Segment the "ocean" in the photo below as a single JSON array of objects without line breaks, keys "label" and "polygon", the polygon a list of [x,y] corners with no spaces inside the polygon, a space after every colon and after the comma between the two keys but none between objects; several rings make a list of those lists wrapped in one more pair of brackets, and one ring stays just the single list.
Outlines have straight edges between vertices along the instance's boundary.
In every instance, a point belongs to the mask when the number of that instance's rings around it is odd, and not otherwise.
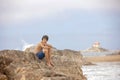
[{"label": "ocean", "polygon": [[[98,63],[99,62],[93,64],[97,64],[95,65],[83,66],[82,69],[85,76],[86,76],[88,80],[120,80],[120,62],[100,62]],[[112,52],[99,52],[95,53],[97,52],[86,53],[82,53],[82,54],[85,58],[86,55],[87,57],[90,56],[103,56],[112,54],[114,52],[110,51]]]},{"label": "ocean", "polygon": [[109,55],[115,52],[113,51],[109,52],[90,52],[82,53],[83,56],[102,56]]},{"label": "ocean", "polygon": [[94,63],[97,65],[83,66],[82,69],[84,74],[87,78],[89,80],[120,80],[120,62],[104,62],[100,63]]}]

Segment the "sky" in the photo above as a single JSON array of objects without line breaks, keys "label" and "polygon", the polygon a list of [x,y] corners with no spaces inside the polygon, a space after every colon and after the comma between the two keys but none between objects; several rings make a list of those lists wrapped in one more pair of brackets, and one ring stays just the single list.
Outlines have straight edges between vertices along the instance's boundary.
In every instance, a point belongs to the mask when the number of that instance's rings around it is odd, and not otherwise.
[{"label": "sky", "polygon": [[33,44],[35,45],[39,42],[40,42],[42,36],[44,35],[48,35],[49,37],[49,42],[47,42],[53,45],[53,46],[59,49],[64,49],[83,50],[89,48],[93,43],[97,41],[101,43],[101,47],[114,50],[120,49],[120,44],[119,46],[120,40],[120,36],[119,38],[120,32],[120,0],[0,0],[0,50],[7,49],[22,49],[24,45],[24,42],[29,44]]}]

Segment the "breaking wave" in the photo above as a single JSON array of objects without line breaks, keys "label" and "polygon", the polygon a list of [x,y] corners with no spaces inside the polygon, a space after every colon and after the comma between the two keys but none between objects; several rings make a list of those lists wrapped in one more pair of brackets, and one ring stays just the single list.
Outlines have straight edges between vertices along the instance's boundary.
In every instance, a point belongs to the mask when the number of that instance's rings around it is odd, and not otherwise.
[{"label": "breaking wave", "polygon": [[34,46],[34,44],[27,43],[25,40],[22,40],[23,48],[22,46],[22,51],[23,51],[27,48],[32,47],[30,46]]}]

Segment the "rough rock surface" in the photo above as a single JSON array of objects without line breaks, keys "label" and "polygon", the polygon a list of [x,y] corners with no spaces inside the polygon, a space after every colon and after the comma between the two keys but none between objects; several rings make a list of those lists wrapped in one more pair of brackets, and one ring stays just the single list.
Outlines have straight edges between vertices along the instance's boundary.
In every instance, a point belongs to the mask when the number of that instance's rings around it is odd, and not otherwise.
[{"label": "rough rock surface", "polygon": [[79,52],[75,51],[67,50],[61,50],[53,51],[52,55],[52,59],[55,65],[55,67],[51,68],[47,67],[45,63],[45,59],[41,60],[38,60],[36,56],[32,53],[31,52],[27,52],[15,50],[2,50],[4,51],[0,51],[0,80],[86,80],[81,69],[82,63],[82,57]]},{"label": "rough rock surface", "polygon": [[85,59],[87,58],[83,58],[82,63],[84,66],[97,65],[87,60]]}]

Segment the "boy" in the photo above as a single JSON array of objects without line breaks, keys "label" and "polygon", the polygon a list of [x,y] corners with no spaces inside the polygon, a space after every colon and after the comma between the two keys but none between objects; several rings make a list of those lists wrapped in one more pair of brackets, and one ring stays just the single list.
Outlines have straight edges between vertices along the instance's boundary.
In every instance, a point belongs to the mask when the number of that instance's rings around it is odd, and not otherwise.
[{"label": "boy", "polygon": [[40,43],[39,42],[35,48],[34,52],[39,59],[43,59],[45,57],[46,58],[46,62],[49,67],[50,67],[54,66],[51,60],[51,50],[52,46],[49,44],[47,44],[47,42],[49,38],[47,35],[45,35],[42,37],[42,41]]}]

